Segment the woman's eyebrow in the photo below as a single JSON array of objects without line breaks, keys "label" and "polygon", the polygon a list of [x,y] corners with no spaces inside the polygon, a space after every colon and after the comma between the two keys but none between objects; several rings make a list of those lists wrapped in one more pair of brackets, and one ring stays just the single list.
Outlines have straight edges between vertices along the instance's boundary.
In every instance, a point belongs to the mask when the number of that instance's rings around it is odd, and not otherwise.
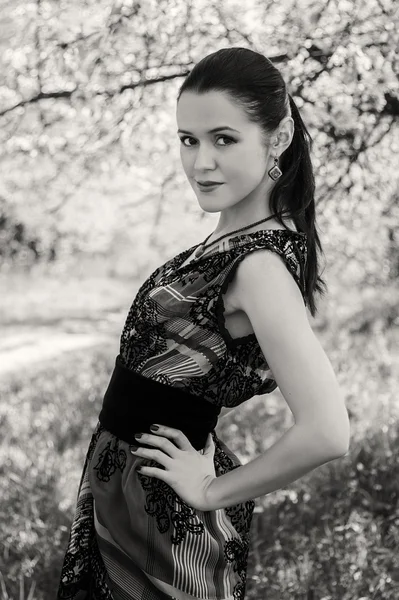
[{"label": "woman's eyebrow", "polygon": [[[218,131],[225,130],[227,129],[228,130],[234,131],[238,133],[240,133],[239,131],[228,126],[222,126],[213,129],[208,132],[209,133],[214,133]],[[178,129],[177,133],[184,133],[192,135],[192,133],[188,131],[182,129]]]}]

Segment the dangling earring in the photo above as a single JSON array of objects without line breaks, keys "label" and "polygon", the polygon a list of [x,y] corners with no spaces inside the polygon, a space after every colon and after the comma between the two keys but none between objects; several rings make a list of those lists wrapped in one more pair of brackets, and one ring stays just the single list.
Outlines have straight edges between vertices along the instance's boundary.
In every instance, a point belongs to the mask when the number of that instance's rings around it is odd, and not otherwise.
[{"label": "dangling earring", "polygon": [[268,172],[269,176],[275,181],[282,175],[282,172],[278,166],[278,156],[274,157],[275,164],[274,165]]}]

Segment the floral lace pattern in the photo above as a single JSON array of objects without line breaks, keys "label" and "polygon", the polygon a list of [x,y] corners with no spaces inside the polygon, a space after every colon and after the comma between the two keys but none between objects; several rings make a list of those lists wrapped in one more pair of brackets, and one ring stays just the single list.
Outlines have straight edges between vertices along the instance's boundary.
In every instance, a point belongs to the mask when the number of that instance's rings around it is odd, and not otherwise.
[{"label": "floral lace pattern", "polygon": [[[137,473],[138,480],[146,498],[144,509],[149,518],[153,518],[160,536],[169,533],[168,539],[174,545],[180,545],[188,533],[200,537],[206,534],[206,526],[201,517],[201,511],[197,511],[182,500],[169,485],[162,480]],[[226,563],[231,564],[234,571],[239,579],[234,587],[234,599],[243,600],[246,582],[246,568],[249,549],[249,532],[255,505],[254,499],[223,509],[230,520],[237,534],[223,543],[223,552]],[[119,471],[123,472],[127,466],[126,459],[126,443],[106,432],[105,445],[95,453],[92,468],[96,473],[96,477],[102,482],[108,482]],[[219,476],[241,466],[241,462],[233,455],[229,451],[213,430],[212,435],[215,445],[215,454],[214,458],[215,472]],[[139,458],[141,464],[160,467],[159,463],[154,460]],[[137,457],[133,457],[127,460],[136,461]]]},{"label": "floral lace pattern", "polygon": [[265,230],[232,238],[224,251],[216,250],[181,267],[187,257],[191,255],[195,246],[176,256],[154,271],[139,289],[125,321],[120,341],[120,352],[127,366],[144,375],[183,389],[220,406],[235,407],[256,395],[271,393],[277,386],[273,374],[266,361],[255,334],[232,339],[225,327],[223,295],[238,265],[249,252],[267,249],[280,255],[299,288],[306,306],[305,281],[304,273],[307,247],[305,234],[284,230]]},{"label": "floral lace pattern", "polygon": [[[165,600],[171,597],[157,589],[139,573],[139,568],[195,597],[219,599],[232,596],[236,600],[244,600],[249,543],[249,534],[255,503],[253,499],[216,511],[199,512],[187,504],[162,480],[137,472],[138,463],[161,467],[157,462],[132,455],[128,444],[111,434],[98,422],[90,442],[78,491],[76,509],[62,568],[57,600],[113,600],[113,589],[130,600]],[[306,235],[283,230],[264,230],[255,233],[236,236],[222,246],[183,266],[196,247],[189,248],[156,269],[141,286],[128,312],[120,340],[120,353],[127,367],[160,382],[182,388],[219,406],[228,407],[238,406],[255,395],[268,393],[278,387],[254,334],[232,340],[225,327],[223,296],[239,262],[250,252],[266,248],[279,254],[297,283],[306,305],[304,270],[306,263]],[[215,447],[214,464],[217,477],[241,466],[239,459],[212,430]],[[110,539],[102,540],[101,533],[108,530],[117,543],[110,551]],[[96,531],[93,499],[101,517],[101,529]],[[112,569],[112,580],[105,564],[116,560],[119,555],[118,570]],[[198,564],[199,556],[207,556],[206,565]],[[115,498],[115,510],[108,510],[111,498]],[[206,591],[201,585],[205,580],[210,587]],[[197,555],[193,557],[194,538]],[[162,567],[162,577],[156,569]]]}]

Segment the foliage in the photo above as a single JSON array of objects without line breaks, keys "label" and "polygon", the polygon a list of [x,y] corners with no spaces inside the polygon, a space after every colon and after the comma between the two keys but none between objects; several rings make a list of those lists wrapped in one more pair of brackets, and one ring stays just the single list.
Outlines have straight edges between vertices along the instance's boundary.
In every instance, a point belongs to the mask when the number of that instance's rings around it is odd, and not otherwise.
[{"label": "foliage", "polygon": [[[0,156],[3,174],[1,194],[22,223],[39,238],[43,258],[47,258],[51,248],[62,259],[77,251],[107,253],[117,247],[122,233],[134,253],[145,247],[151,254],[138,256],[135,267],[141,270],[158,263],[166,248],[178,251],[198,241],[199,229],[192,226],[195,207],[179,163],[174,113],[177,89],[183,78],[200,58],[220,47],[242,45],[265,53],[281,70],[315,141],[314,156],[321,235],[326,247],[326,267],[347,283],[380,283],[397,277],[399,266],[397,236],[398,206],[398,172],[394,166],[397,153],[398,91],[398,51],[394,1],[302,0],[293,4],[237,0],[184,2],[180,0],[116,0],[112,5],[105,1],[26,3],[18,0],[2,5],[0,53]],[[205,218],[204,235],[209,232],[209,218]]]}]

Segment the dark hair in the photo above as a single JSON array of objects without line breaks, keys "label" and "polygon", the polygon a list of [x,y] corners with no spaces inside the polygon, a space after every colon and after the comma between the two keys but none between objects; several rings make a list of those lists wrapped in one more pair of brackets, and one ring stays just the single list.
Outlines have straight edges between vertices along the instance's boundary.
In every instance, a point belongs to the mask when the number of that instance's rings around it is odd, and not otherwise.
[{"label": "dark hair", "polygon": [[288,94],[285,82],[280,72],[267,57],[252,50],[240,47],[221,49],[205,57],[196,64],[179,89],[177,101],[185,90],[200,94],[212,91],[226,92],[243,109],[249,121],[258,124],[264,132],[263,142],[266,147],[275,131],[284,117],[292,116],[294,123],[294,134],[290,145],[281,155],[279,165],[283,173],[273,187],[270,198],[270,209],[280,224],[285,227],[281,217],[285,212],[294,222],[299,231],[307,234],[307,260],[304,268],[305,296],[312,316],[316,315],[315,292],[324,295],[327,285],[319,274],[317,248],[323,253],[315,222],[315,182],[310,155],[313,141],[301,117],[293,98]]}]

